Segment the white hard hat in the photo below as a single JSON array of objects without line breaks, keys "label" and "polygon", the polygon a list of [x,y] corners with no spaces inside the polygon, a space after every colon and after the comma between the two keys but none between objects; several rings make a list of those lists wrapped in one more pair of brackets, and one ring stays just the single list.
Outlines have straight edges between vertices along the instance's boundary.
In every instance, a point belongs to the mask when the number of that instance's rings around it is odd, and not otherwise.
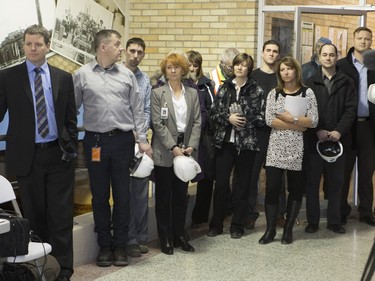
[{"label": "white hard hat", "polygon": [[334,162],[342,155],[343,151],[343,147],[341,143],[342,142],[337,141],[337,142],[332,141],[328,141],[322,142],[318,141],[316,145],[316,148],[320,156],[326,161],[330,163]]},{"label": "white hard hat", "polygon": [[173,162],[174,166],[173,165],[175,175],[181,180],[185,182],[187,182],[195,178],[197,174],[201,172],[201,168],[199,164],[196,162],[192,156],[179,156],[175,157]]},{"label": "white hard hat", "polygon": [[129,168],[130,176],[136,177],[139,178],[144,178],[150,176],[151,173],[154,168],[154,162],[147,154],[143,153],[137,152],[132,161],[130,164]]},{"label": "white hard hat", "polygon": [[368,89],[368,98],[369,102],[373,103],[374,105],[375,103],[375,84],[371,84]]}]

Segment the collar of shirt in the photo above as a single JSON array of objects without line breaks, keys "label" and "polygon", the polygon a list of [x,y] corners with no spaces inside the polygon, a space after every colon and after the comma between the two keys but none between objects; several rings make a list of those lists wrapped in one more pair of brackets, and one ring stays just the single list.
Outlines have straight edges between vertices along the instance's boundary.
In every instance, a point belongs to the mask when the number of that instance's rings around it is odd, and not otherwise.
[{"label": "collar of shirt", "polygon": [[239,85],[236,80],[235,77],[232,81],[233,85],[234,84],[236,91],[236,100],[238,100],[240,91],[242,87],[246,84],[247,80],[247,78],[242,85]]},{"label": "collar of shirt", "polygon": [[368,117],[369,115],[369,108],[367,96],[367,71],[368,69],[360,61],[355,58],[354,53],[352,53],[352,58],[353,64],[357,70],[359,75],[358,88],[358,108],[357,115],[360,117]]},{"label": "collar of shirt", "polygon": [[33,63],[28,60],[26,60],[26,64],[28,73],[31,74],[29,73],[34,73],[33,75],[35,78],[35,74],[34,69],[39,68],[41,68],[43,70],[42,74],[45,73],[45,74],[49,74],[49,70],[48,65],[46,60],[40,67],[35,66]]},{"label": "collar of shirt", "polygon": [[[185,95],[185,91],[186,93],[184,85],[181,83],[181,89],[182,87],[181,92],[182,93],[180,94]],[[171,86],[168,80],[168,85],[172,94],[172,98],[174,95],[174,91]]]},{"label": "collar of shirt", "polygon": [[117,71],[119,66],[117,63],[112,64],[110,67],[104,68],[96,61],[96,59],[91,62],[91,67],[93,70],[108,71]]},{"label": "collar of shirt", "polygon": [[360,69],[366,69],[367,71],[367,69],[364,64],[357,59],[354,55],[354,51],[352,54],[352,61],[354,65],[355,65],[357,69],[360,67],[362,68]]}]

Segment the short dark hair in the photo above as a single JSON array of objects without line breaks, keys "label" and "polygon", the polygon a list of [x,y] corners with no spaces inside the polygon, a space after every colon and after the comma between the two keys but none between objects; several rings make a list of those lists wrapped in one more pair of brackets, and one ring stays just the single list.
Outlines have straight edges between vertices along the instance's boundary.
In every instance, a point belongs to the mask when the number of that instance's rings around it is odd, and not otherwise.
[{"label": "short dark hair", "polygon": [[321,52],[323,47],[328,45],[329,46],[333,46],[335,50],[335,54],[338,55],[338,50],[336,46],[334,44],[330,43],[325,43],[327,44],[323,44],[320,48],[319,51],[319,55],[321,55]]},{"label": "short dark hair", "polygon": [[126,44],[126,49],[132,44],[136,44],[141,46],[145,52],[146,48],[146,45],[143,39],[136,37],[132,37],[134,38],[129,39]]},{"label": "short dark hair", "polygon": [[26,34],[33,35],[41,35],[43,38],[46,45],[48,45],[50,42],[50,32],[44,27],[40,25],[35,24],[26,28],[25,32],[24,30],[24,35],[23,39],[25,40]]},{"label": "short dark hair", "polygon": [[266,40],[268,41],[264,42],[262,49],[262,51],[264,51],[266,46],[269,45],[276,45],[278,47],[279,51],[280,54],[281,50],[281,47],[279,41],[272,39],[270,40]]},{"label": "short dark hair", "polygon": [[234,57],[233,62],[233,67],[238,64],[243,63],[241,62],[246,62],[248,67],[248,76],[249,78],[251,71],[252,73],[254,62],[253,58],[248,54],[246,53],[240,53]]},{"label": "short dark hair", "polygon": [[103,29],[96,33],[94,40],[94,49],[97,50],[102,42],[103,41],[109,39],[114,33],[119,39],[121,38],[121,34],[117,31],[115,30]]}]

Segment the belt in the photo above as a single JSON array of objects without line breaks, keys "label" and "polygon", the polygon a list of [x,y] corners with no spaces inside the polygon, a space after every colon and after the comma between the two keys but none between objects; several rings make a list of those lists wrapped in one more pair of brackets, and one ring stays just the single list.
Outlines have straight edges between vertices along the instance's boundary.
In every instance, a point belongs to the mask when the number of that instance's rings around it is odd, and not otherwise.
[{"label": "belt", "polygon": [[106,132],[102,133],[98,132],[86,131],[87,134],[96,134],[100,135],[113,136],[125,133],[132,132],[130,131],[125,131],[118,129],[113,129],[113,130]]},{"label": "belt", "polygon": [[362,122],[370,120],[370,118],[368,117],[358,117],[357,120],[358,122]]},{"label": "belt", "polygon": [[39,143],[35,143],[35,147],[38,148],[44,149],[52,147],[58,145],[58,139],[56,139],[56,140],[48,142]]}]

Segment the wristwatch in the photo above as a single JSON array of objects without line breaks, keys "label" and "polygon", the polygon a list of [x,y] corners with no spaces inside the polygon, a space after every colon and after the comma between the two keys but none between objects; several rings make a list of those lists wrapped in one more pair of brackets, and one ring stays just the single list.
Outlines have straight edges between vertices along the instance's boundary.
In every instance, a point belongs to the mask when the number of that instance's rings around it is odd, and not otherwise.
[{"label": "wristwatch", "polygon": [[297,116],[293,116],[293,124],[296,125],[298,121],[299,120]]}]

